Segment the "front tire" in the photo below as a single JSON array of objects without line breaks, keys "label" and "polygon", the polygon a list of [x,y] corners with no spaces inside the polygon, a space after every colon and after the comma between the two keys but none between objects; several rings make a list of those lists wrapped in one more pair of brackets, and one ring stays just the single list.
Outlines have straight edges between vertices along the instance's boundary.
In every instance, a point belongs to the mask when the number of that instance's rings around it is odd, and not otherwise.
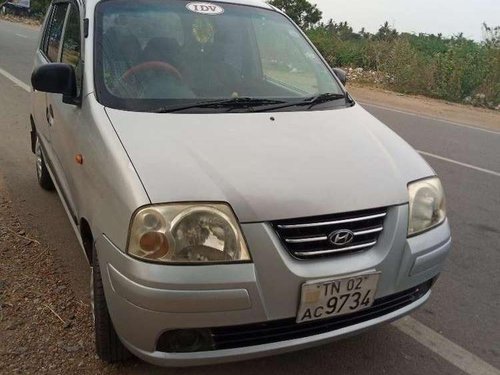
[{"label": "front tire", "polygon": [[54,185],[45,163],[39,138],[37,135],[35,145],[36,167],[37,180],[40,186],[45,190],[50,191],[54,191]]},{"label": "front tire", "polygon": [[130,353],[121,342],[115,330],[110,317],[104,293],[102,278],[96,251],[94,246],[93,253],[93,265],[91,279],[91,297],[94,320],[96,352],[101,359],[106,362],[111,363],[121,362],[126,360],[131,357]]}]

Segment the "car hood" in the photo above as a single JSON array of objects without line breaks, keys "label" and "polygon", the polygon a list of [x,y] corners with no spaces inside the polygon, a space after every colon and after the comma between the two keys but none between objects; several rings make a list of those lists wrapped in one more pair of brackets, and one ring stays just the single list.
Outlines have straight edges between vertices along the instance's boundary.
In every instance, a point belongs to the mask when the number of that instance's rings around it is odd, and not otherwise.
[{"label": "car hood", "polygon": [[241,222],[254,222],[337,213],[408,203],[407,183],[434,174],[431,168],[409,145],[358,105],[351,108],[308,112],[213,114],[160,114],[129,112],[106,108],[107,113],[147,192],[152,203],[199,201],[226,201],[232,206]]}]

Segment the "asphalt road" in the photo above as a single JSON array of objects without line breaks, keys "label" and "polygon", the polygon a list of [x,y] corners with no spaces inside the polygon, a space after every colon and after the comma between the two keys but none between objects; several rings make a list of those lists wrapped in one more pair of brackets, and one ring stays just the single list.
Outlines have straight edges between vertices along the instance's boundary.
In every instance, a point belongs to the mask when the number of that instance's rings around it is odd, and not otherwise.
[{"label": "asphalt road", "polygon": [[[447,122],[384,109],[366,104],[366,108],[424,154],[443,181],[447,193],[448,211],[454,238],[453,252],[428,304],[412,316],[417,324],[415,334],[409,334],[397,324],[384,326],[362,335],[326,346],[295,353],[237,364],[188,369],[168,370],[168,374],[290,374],[402,374],[500,374],[500,191],[500,133],[465,127]],[[88,298],[88,272],[85,261],[57,195],[42,191],[36,184],[33,155],[29,151],[29,94],[2,74],[6,72],[28,85],[37,33],[33,28],[0,21],[0,175],[8,189],[22,221],[37,231],[40,238],[54,248],[73,282],[73,288],[81,298]],[[164,373],[163,369],[140,363],[130,369],[130,373]],[[438,341],[432,340],[434,334],[438,337]]]}]

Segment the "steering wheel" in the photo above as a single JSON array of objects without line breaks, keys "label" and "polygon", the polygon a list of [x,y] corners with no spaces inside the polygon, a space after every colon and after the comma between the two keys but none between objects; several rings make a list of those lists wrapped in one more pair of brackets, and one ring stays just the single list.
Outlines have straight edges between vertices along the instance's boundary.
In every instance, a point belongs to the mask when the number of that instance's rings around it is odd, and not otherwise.
[{"label": "steering wheel", "polygon": [[159,61],[146,61],[148,62],[141,63],[128,69],[121,77],[121,80],[126,81],[130,79],[130,78],[138,73],[149,70],[160,70],[165,72],[174,77],[180,81],[183,81],[183,78],[180,72],[172,65],[165,62]]}]

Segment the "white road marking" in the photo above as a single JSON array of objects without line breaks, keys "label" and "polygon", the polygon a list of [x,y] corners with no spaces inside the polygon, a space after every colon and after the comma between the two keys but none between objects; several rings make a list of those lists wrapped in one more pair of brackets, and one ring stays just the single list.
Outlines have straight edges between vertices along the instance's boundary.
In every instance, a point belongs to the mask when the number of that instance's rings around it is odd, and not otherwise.
[{"label": "white road marking", "polygon": [[22,38],[28,39],[28,36],[22,34],[16,33],[15,35]]},{"label": "white road marking", "polygon": [[500,370],[494,367],[472,353],[469,352],[460,346],[452,342],[433,330],[414,319],[410,317],[406,317],[391,324],[430,350],[469,375],[500,375]]},{"label": "white road marking", "polygon": [[28,92],[31,92],[31,87],[25,83],[20,80],[1,68],[0,69],[0,74],[10,80],[18,86]]},{"label": "white road marking", "polygon": [[397,109],[364,102],[358,102],[363,106],[367,106],[381,109],[398,113],[421,118],[440,122],[455,126],[469,129],[476,130],[492,134],[500,135],[500,132],[495,131],[486,129],[478,126],[471,125],[455,122],[440,118],[422,115],[421,114],[409,112]]},{"label": "white road marking", "polygon": [[500,177],[500,172],[498,172],[482,168],[472,165],[464,163],[451,159],[437,155],[433,154],[423,151],[418,150],[419,153],[425,156],[448,162],[454,164],[458,165],[485,173]]}]

